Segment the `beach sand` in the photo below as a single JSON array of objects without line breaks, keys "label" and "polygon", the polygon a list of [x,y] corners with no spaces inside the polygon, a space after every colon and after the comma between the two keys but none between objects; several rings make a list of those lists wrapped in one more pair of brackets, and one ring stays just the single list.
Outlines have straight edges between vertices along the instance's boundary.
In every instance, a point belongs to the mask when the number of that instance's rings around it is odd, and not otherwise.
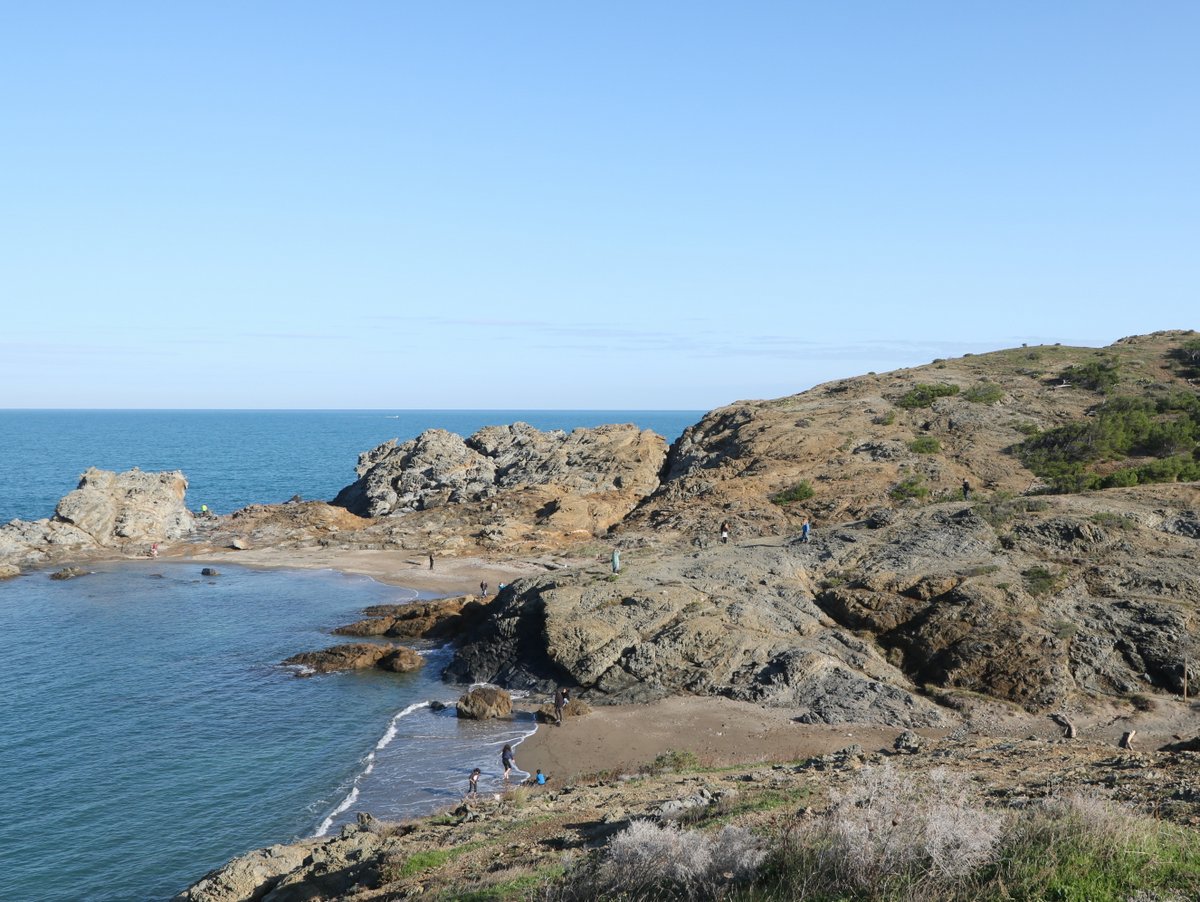
[{"label": "beach sand", "polygon": [[218,567],[223,564],[269,569],[329,569],[345,573],[369,576],[382,582],[440,595],[479,594],[480,582],[488,582],[490,593],[494,593],[500,584],[546,572],[545,566],[532,562],[513,561],[497,562],[477,557],[455,557],[435,558],[433,570],[429,568],[429,556],[402,550],[352,550],[312,547],[283,549],[270,547],[235,551],[217,550],[199,553],[183,547],[179,556],[170,555],[171,559]]},{"label": "beach sand", "polygon": [[672,697],[645,705],[599,706],[586,716],[565,719],[563,725],[544,724],[519,746],[517,758],[521,768],[532,773],[537,768],[559,780],[602,771],[630,772],[671,750],[692,752],[703,765],[718,766],[759,761],[774,763],[830,753],[858,743],[866,752],[891,747],[902,728],[849,725],[831,726],[796,723],[796,712],[716,697]]}]

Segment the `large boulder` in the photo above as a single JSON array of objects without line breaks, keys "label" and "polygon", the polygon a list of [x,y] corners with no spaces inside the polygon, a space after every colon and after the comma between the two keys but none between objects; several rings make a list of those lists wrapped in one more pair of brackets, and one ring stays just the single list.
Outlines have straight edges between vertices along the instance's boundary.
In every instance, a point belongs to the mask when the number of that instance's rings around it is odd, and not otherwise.
[{"label": "large boulder", "polygon": [[360,637],[385,636],[392,638],[421,638],[443,640],[453,638],[481,618],[485,606],[468,595],[428,602],[416,602],[404,604],[371,606],[363,612],[368,615],[365,619],[334,629],[334,634]]},{"label": "large boulder", "polygon": [[457,702],[456,709],[459,717],[480,720],[507,717],[512,714],[512,702],[510,692],[494,687],[476,687],[463,695]]},{"label": "large boulder", "polygon": [[62,498],[56,509],[55,520],[72,525],[84,532],[98,545],[108,547],[134,543],[148,543],[178,539],[190,533],[193,527],[193,518],[184,503],[188,480],[179,471],[151,473],[135,469],[120,473],[89,468],[83,475],[77,489]]}]

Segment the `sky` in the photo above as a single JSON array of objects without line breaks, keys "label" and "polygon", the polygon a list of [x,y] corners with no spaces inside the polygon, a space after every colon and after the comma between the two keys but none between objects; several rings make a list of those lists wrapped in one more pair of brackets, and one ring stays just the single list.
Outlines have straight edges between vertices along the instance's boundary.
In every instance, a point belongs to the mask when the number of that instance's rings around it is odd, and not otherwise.
[{"label": "sky", "polygon": [[1195,54],[1200,4],[1189,2],[675,2],[303,2],[48,2],[0,5],[0,408],[491,408],[708,409],[740,399],[782,397],[827,380],[1029,343],[1102,344],[1155,329],[1200,327],[1200,73]]}]

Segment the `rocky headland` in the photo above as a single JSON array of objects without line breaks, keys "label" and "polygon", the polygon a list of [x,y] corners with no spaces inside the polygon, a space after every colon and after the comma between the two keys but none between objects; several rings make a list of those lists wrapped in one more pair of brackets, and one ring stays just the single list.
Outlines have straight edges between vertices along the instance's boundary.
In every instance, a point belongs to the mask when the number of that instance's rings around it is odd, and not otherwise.
[{"label": "rocky headland", "polygon": [[[452,639],[458,647],[445,679],[547,693],[567,684],[604,718],[604,708],[691,696],[783,714],[781,748],[802,749],[806,730],[910,730],[948,742],[944,759],[986,771],[988,760],[1046,775],[1029,793],[1050,792],[1052,773],[1109,776],[1136,767],[1164,773],[1183,759],[1114,757],[1112,732],[1140,731],[1140,749],[1187,741],[1198,733],[1191,702],[1197,680],[1200,525],[1200,339],[1195,332],[1164,332],[1122,340],[1104,349],[1040,346],[944,360],[905,370],[838,380],[783,399],[740,402],[707,414],[672,445],[631,425],[545,434],[523,424],[485,429],[465,439],[437,430],[367,451],[358,459],[357,478],[332,501],[256,506],[195,525],[185,509],[181,474],[88,474],[51,520],[0,526],[0,563],[40,567],[164,542],[163,553],[211,563],[360,562],[373,554],[393,579],[460,559],[522,568],[494,597],[378,611],[337,631],[351,636]],[[349,830],[343,838],[262,853],[233,865],[264,876],[251,892],[226,869],[188,891],[194,899],[406,896],[462,878],[422,874],[418,886],[397,860],[487,832],[507,808],[456,812],[436,840],[429,825]],[[649,804],[604,781],[544,797],[555,812],[603,799],[623,812],[572,838],[533,830],[529,847],[588,848]],[[1200,794],[1147,780],[1146,797],[1176,800],[1179,820],[1197,819]],[[322,882],[344,845],[368,843],[336,887]],[[998,749],[995,736],[1027,737],[1035,729],[1037,742]],[[1063,723],[1081,727],[1077,740],[1058,740]],[[557,731],[530,741],[554,753]],[[675,730],[677,747],[687,747],[688,723]]]}]

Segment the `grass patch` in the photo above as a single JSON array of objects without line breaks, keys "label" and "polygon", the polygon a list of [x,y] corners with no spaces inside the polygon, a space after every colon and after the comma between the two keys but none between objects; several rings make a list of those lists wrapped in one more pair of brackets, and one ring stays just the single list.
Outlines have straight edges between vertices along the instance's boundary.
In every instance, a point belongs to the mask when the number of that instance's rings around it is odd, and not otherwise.
[{"label": "grass patch", "polygon": [[931,454],[939,452],[942,446],[938,440],[930,436],[921,436],[908,443],[907,447],[911,452],[919,454]]},{"label": "grass patch", "polygon": [[1125,517],[1112,512],[1098,512],[1090,516],[1090,521],[1100,526],[1123,531],[1133,530],[1135,526],[1133,522]]},{"label": "grass patch", "polygon": [[874,425],[889,426],[893,424],[895,420],[895,411],[889,411],[885,413],[877,415],[872,418],[872,422]]},{"label": "grass patch", "polygon": [[770,501],[776,505],[785,506],[812,498],[815,493],[813,488],[807,480],[802,480],[790,487],[770,496]]},{"label": "grass patch", "polygon": [[960,390],[958,386],[942,383],[919,383],[901,397],[896,403],[901,408],[910,409],[925,408],[930,407],[937,398],[956,395]]}]

